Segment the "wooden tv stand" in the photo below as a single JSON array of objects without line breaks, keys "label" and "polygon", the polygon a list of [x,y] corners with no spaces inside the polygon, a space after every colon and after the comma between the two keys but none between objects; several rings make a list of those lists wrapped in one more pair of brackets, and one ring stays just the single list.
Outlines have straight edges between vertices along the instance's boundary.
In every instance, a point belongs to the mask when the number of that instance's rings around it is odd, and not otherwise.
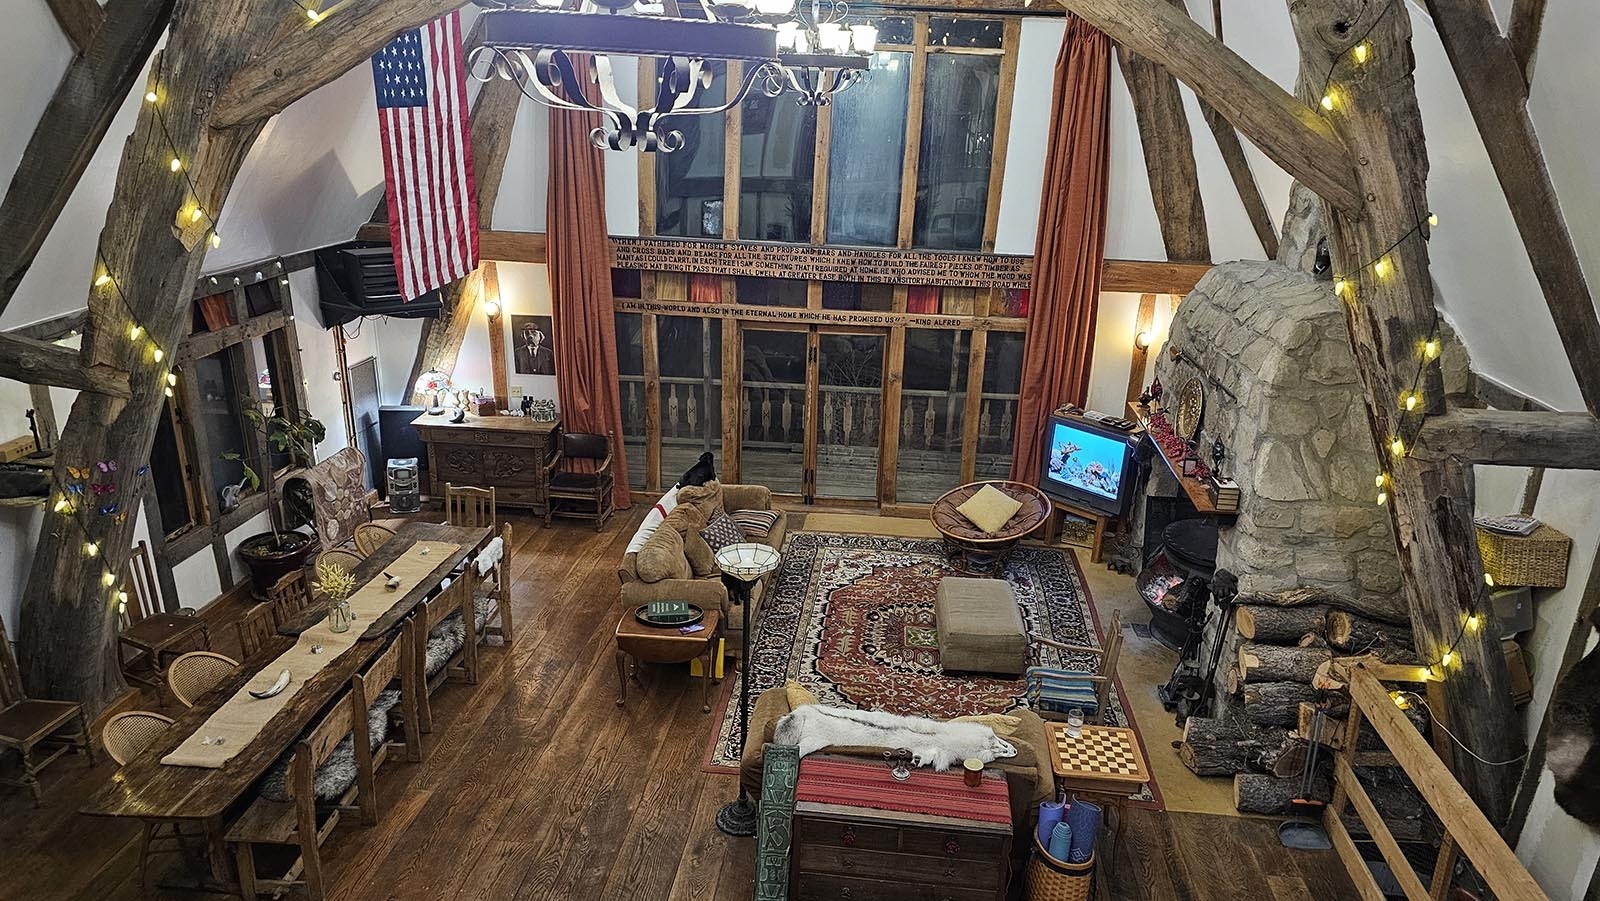
[{"label": "wooden tv stand", "polygon": [[1051,510],[1045,521],[1044,541],[1046,545],[1054,545],[1058,539],[1063,515],[1068,513],[1091,521],[1095,525],[1090,551],[1090,562],[1097,564],[1102,562],[1104,537],[1109,527],[1117,521],[1117,517],[1079,507],[1052,497],[1050,497]]}]

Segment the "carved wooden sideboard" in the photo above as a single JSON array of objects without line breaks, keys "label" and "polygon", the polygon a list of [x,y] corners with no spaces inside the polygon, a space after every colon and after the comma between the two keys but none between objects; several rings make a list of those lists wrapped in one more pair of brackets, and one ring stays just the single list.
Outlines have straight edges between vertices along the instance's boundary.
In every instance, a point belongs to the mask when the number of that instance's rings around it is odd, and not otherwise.
[{"label": "carved wooden sideboard", "polygon": [[558,444],[561,432],[560,422],[543,422],[520,416],[479,416],[468,414],[462,423],[449,423],[449,415],[422,414],[412,423],[428,448],[429,492],[433,498],[443,499],[446,484],[495,488],[497,505],[528,508],[538,515],[543,515],[549,500],[545,469]]}]

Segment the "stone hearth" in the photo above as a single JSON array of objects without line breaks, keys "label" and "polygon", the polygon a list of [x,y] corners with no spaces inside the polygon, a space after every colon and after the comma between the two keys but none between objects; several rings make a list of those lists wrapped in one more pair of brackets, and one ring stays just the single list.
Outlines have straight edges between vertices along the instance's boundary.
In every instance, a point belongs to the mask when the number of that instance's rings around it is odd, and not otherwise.
[{"label": "stone hearth", "polygon": [[1242,498],[1238,521],[1221,529],[1217,565],[1238,575],[1240,591],[1262,591],[1302,585],[1319,586],[1356,596],[1395,593],[1401,584],[1387,510],[1376,503],[1376,458],[1342,312],[1328,281],[1275,262],[1240,261],[1215,266],[1179,306],[1156,368],[1171,406],[1183,381],[1198,374],[1206,391],[1200,439],[1201,457],[1219,436],[1228,451],[1221,470],[1240,484]]}]

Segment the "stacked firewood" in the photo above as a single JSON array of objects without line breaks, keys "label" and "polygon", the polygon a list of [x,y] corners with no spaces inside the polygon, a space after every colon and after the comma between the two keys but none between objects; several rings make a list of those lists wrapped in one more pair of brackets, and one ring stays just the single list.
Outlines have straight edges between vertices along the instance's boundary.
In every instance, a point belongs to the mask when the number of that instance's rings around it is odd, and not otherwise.
[{"label": "stacked firewood", "polygon": [[[1246,813],[1283,814],[1300,792],[1313,733],[1322,745],[1311,797],[1327,802],[1331,791],[1332,751],[1342,748],[1350,703],[1346,685],[1335,676],[1334,665],[1366,660],[1392,664],[1418,664],[1404,609],[1380,600],[1353,599],[1317,588],[1298,588],[1277,592],[1242,595],[1236,600],[1231,627],[1220,631],[1219,671],[1213,716],[1188,718],[1178,750],[1182,762],[1200,776],[1233,776],[1236,808]],[[1375,804],[1404,841],[1407,822],[1420,834],[1424,807],[1368,724],[1364,725],[1354,763]],[[1420,729],[1425,727],[1420,709],[1412,708]]]}]

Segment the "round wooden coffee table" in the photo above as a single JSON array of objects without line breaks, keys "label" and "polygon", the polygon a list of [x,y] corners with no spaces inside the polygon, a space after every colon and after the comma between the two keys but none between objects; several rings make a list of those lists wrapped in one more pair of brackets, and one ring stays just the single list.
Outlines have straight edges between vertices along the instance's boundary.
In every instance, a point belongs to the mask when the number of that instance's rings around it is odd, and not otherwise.
[{"label": "round wooden coffee table", "polygon": [[657,627],[644,624],[635,617],[636,607],[630,606],[623,613],[616,627],[616,662],[619,679],[619,695],[616,704],[619,708],[625,706],[627,687],[630,676],[636,677],[636,665],[639,661],[662,664],[685,663],[698,658],[702,660],[704,676],[703,691],[703,712],[710,712],[709,693],[715,670],[714,652],[722,631],[721,611],[715,609],[705,610],[700,624],[704,629],[684,634],[677,626]]}]

